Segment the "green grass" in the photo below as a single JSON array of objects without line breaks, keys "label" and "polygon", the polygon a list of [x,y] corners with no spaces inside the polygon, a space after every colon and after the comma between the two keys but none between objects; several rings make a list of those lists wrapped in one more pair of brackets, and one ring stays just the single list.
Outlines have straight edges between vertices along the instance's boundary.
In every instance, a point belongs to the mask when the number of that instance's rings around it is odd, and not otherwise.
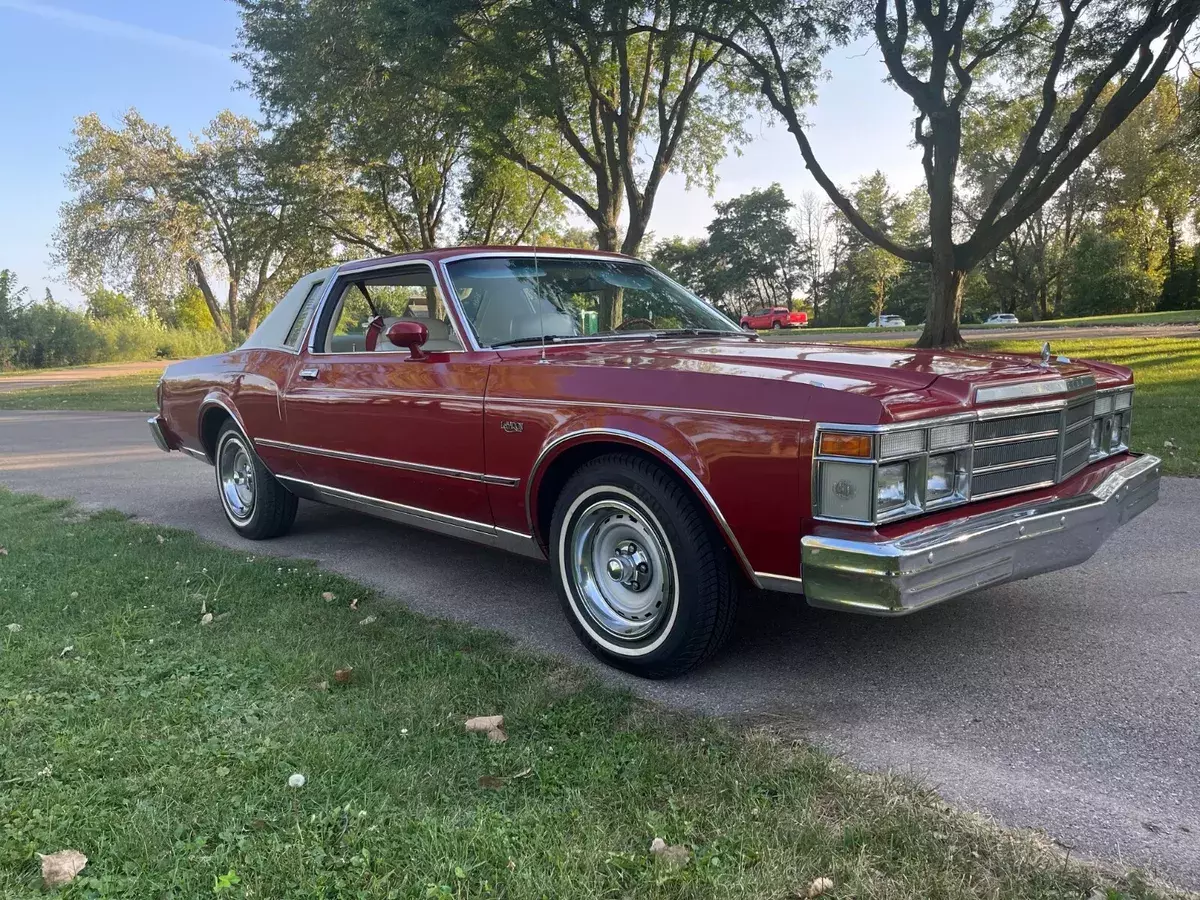
[{"label": "green grass", "polygon": [[[1135,313],[1058,319],[1039,321],[1023,321],[1017,326],[966,324],[961,327],[965,330],[976,331],[995,331],[1001,333],[1007,328],[1048,328],[1102,326],[1177,325],[1200,324],[1200,310]],[[834,327],[808,327],[781,333],[760,329],[759,334],[802,340],[805,333],[836,334],[861,333],[868,330],[865,321],[862,326]],[[914,323],[901,328],[880,329],[880,334],[898,334],[905,335],[911,332],[919,332],[922,326]]]},{"label": "green grass", "polygon": [[[863,775],[788,739],[661,711],[559,662],[518,652],[499,636],[416,616],[306,562],[259,559],[211,546],[186,533],[137,525],[112,512],[88,517],[64,503],[0,491],[0,532],[8,552],[0,555],[0,897],[40,898],[37,854],[75,848],[90,857],[84,873],[59,895],[68,898],[288,897],[293,898],[779,898],[802,896],[818,876],[836,881],[827,898],[1047,898],[1132,897],[1162,897],[1134,874],[1115,881],[1071,862],[1028,833],[1003,832],[978,818],[951,811],[932,794],[899,779]],[[510,739],[500,744],[464,732],[465,718],[503,713]],[[688,849],[690,862],[678,870],[656,862],[647,851],[655,836]],[[332,673],[352,665],[351,683],[338,684]],[[303,788],[287,786],[293,772],[306,776]]]},{"label": "green grass", "polygon": [[160,376],[159,372],[147,372],[134,375],[102,377],[87,381],[66,383],[47,387],[0,391],[0,409],[17,409],[24,410],[41,409],[141,411],[153,412],[156,408],[155,389]]}]

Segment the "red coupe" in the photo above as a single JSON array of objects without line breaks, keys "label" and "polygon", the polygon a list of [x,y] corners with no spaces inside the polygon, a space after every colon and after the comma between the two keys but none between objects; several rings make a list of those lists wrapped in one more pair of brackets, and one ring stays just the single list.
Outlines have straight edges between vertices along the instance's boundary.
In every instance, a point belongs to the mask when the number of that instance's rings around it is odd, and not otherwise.
[{"label": "red coupe", "polygon": [[745,329],[760,330],[794,328],[808,326],[807,312],[792,311],[785,307],[774,307],[756,310],[741,316],[739,325]]},{"label": "red coupe", "polygon": [[598,657],[645,676],[684,672],[713,653],[730,631],[739,594],[748,587],[803,594],[815,606],[895,616],[991,585],[1079,563],[1093,554],[1108,535],[1158,499],[1160,460],[1129,452],[1132,373],[1113,365],[1021,356],[764,342],[641,261],[608,253],[459,248],[342,264],[301,278],[240,349],[170,365],[159,387],[160,414],[149,421],[157,445],[213,464],[219,501],[233,529],[250,539],[286,534],[302,499],[334,504],[548,560],[565,613],[581,639]]}]

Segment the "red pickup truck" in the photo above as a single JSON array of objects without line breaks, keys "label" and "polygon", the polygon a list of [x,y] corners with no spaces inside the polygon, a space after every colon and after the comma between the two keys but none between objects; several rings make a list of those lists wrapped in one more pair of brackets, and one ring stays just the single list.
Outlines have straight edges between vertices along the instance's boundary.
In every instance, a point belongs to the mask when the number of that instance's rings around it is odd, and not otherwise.
[{"label": "red pickup truck", "polygon": [[755,330],[766,329],[776,329],[803,327],[808,324],[807,313],[791,311],[784,307],[775,307],[756,310],[741,316],[740,323],[742,328]]}]

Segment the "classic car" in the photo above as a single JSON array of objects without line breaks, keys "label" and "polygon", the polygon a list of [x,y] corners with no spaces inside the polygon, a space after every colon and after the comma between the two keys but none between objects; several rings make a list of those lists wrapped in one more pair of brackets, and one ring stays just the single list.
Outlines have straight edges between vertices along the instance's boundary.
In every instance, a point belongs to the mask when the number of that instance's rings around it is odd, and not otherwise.
[{"label": "classic car", "polygon": [[169,365],[158,388],[159,414],[148,421],[155,442],[213,465],[219,502],[232,528],[248,539],[274,538],[289,531],[300,499],[329,503],[547,560],[566,616],[583,643],[603,660],[645,676],[673,676],[708,658],[728,635],[739,598],[747,588],[796,594],[818,607],[896,617],[992,585],[1079,563],[1092,555],[1108,535],[1158,499],[1160,459],[1129,452],[1133,394],[1132,373],[1118,366],[1042,357],[763,341],[643,262],[610,253],[504,248],[457,248],[342,264],[302,277],[238,350]]},{"label": "classic car", "polygon": [[771,329],[775,330],[804,327],[808,324],[808,317],[806,312],[790,310],[786,307],[772,307],[752,311],[740,317],[739,323],[744,329],[761,330]]}]

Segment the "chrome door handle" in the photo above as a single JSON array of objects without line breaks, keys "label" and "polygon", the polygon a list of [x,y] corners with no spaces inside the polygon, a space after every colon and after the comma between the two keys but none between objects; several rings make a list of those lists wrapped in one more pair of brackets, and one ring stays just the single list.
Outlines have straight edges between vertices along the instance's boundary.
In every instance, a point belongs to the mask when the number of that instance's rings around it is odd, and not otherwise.
[{"label": "chrome door handle", "polygon": [[299,378],[307,380],[315,380],[318,376],[318,369],[314,367],[301,369],[299,373]]}]

